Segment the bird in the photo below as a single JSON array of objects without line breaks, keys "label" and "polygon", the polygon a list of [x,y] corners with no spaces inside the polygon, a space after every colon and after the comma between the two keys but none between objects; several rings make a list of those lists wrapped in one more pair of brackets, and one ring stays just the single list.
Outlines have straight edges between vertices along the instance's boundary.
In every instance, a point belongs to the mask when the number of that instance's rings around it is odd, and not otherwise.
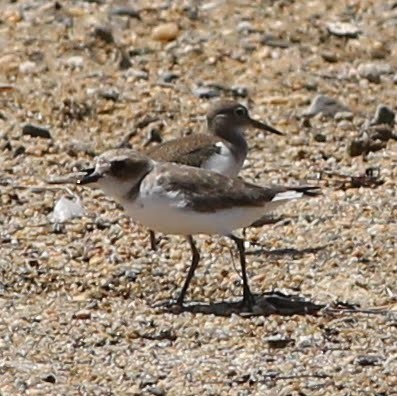
[{"label": "bird", "polygon": [[[149,157],[157,161],[170,162],[206,169],[231,177],[237,176],[241,169],[248,153],[248,146],[244,134],[245,130],[251,127],[279,135],[283,135],[283,133],[268,125],[251,118],[246,107],[236,101],[223,99],[215,102],[209,109],[207,113],[207,133],[199,133],[171,140],[149,148],[145,152]],[[156,241],[154,232],[149,230],[151,250],[156,250]]]},{"label": "bird", "polygon": [[231,239],[237,247],[239,254],[243,285],[243,306],[251,310],[255,303],[255,299],[248,284],[244,240],[232,233],[236,230],[250,225],[264,214],[291,200],[305,197],[313,197],[319,195],[318,187],[314,186],[275,186],[265,187],[245,182],[239,178],[233,178],[204,169],[166,162],[158,162],[143,154],[131,149],[113,149],[105,152],[96,158],[95,166],[86,170],[76,183],[83,185],[91,185],[98,187],[106,194],[118,202],[129,216],[146,227],[165,234],[173,234],[185,236],[191,249],[192,259],[188,273],[176,302],[177,306],[183,306],[188,287],[200,260],[200,255],[192,235],[202,234],[226,236]]}]

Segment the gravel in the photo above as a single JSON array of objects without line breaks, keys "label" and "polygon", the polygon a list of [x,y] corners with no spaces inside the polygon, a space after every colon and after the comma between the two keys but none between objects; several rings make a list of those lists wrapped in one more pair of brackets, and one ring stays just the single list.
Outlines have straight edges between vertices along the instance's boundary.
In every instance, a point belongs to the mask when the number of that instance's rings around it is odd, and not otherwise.
[{"label": "gravel", "polygon": [[[373,145],[362,133],[380,135],[379,125],[366,128],[379,104],[396,111],[394,75],[397,65],[396,29],[393,10],[370,0],[355,2],[334,1],[222,2],[215,0],[199,2],[136,1],[129,7],[117,1],[92,1],[54,2],[38,0],[22,0],[2,4],[0,41],[5,50],[0,54],[1,148],[0,175],[0,388],[3,395],[112,395],[314,395],[393,394],[397,388],[396,219],[397,144],[393,125],[387,124],[387,141],[376,138]],[[183,237],[161,236],[157,253],[150,252],[147,231],[126,217],[115,202],[103,197],[100,192],[71,184],[67,185],[84,207],[86,216],[68,219],[55,230],[50,220],[55,204],[70,191],[45,181],[72,173],[91,165],[93,155],[124,143],[139,149],[157,128],[165,140],[201,130],[207,107],[214,97],[244,97],[252,115],[286,132],[286,137],[269,136],[249,130],[246,135],[251,149],[241,176],[256,183],[319,183],[324,190],[321,198],[292,203],[276,213],[283,221],[247,230],[248,271],[254,292],[298,296],[322,310],[302,311],[301,315],[243,315],[236,308],[223,316],[225,306],[241,299],[241,280],[230,252],[231,246],[224,238],[197,236],[202,259],[188,296],[190,312],[171,313],[162,304],[179,291],[191,256]],[[325,117],[322,110],[303,122],[301,116],[318,94],[337,99],[343,106]],[[349,156],[347,148],[358,137],[366,155]],[[41,129],[44,139],[20,132],[26,124]],[[373,84],[369,65],[376,65],[380,74]],[[179,78],[161,78],[162,73]]]}]

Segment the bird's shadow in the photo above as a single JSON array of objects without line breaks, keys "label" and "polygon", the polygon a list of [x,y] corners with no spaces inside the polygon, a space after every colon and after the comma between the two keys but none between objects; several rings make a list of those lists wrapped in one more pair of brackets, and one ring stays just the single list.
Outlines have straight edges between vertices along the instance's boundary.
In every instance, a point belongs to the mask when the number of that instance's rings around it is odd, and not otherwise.
[{"label": "bird's shadow", "polygon": [[[258,249],[252,250],[248,250],[244,253],[247,255],[261,255],[261,254],[277,256],[288,256],[299,257],[303,256],[307,254],[312,254],[326,249],[329,245],[322,245],[315,247],[311,247],[303,249],[290,248],[274,249],[270,250],[263,247],[259,247]],[[253,245],[256,246],[261,246],[259,245]]]},{"label": "bird's shadow", "polygon": [[221,316],[228,317],[234,314],[242,316],[267,316],[275,314],[284,316],[299,315],[313,315],[326,306],[321,304],[316,304],[299,296],[286,295],[279,292],[275,291],[266,293],[259,295],[255,294],[255,305],[250,309],[240,301],[227,302],[227,301],[208,303],[194,302],[186,303],[182,306],[171,304],[162,307],[167,311],[176,314],[187,312],[198,314]]}]

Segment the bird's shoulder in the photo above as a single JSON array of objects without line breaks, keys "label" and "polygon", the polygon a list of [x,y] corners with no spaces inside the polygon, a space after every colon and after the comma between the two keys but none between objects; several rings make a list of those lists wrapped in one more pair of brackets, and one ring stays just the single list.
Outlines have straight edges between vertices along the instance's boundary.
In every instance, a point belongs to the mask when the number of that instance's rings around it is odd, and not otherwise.
[{"label": "bird's shoulder", "polygon": [[220,138],[210,134],[194,134],[178,139],[174,139],[154,147],[146,151],[146,155],[156,161],[167,162],[172,162],[192,166],[199,167],[214,154],[220,154],[226,143]]}]

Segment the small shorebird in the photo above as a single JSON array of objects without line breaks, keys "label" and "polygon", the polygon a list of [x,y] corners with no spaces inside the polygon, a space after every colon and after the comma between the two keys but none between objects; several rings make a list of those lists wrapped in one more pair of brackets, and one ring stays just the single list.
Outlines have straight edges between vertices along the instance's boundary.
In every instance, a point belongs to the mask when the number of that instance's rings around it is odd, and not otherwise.
[{"label": "small shorebird", "polygon": [[247,277],[244,244],[243,240],[233,234],[234,230],[249,226],[265,213],[288,201],[306,196],[318,196],[317,187],[309,186],[290,187],[280,186],[263,187],[248,183],[236,178],[232,178],[207,170],[170,163],[157,162],[144,155],[130,149],[116,149],[105,152],[97,158],[95,167],[85,171],[86,175],[79,180],[79,184],[92,184],[101,188],[106,195],[110,196],[121,204],[128,215],[146,227],[167,234],[177,234],[186,236],[192,252],[192,261],[185,281],[176,303],[182,305],[189,285],[199,261],[200,256],[192,236],[196,234],[203,234],[227,236],[234,241],[239,251],[243,285],[243,305],[250,309],[256,302],[250,290]]},{"label": "small shorebird", "polygon": [[[231,177],[237,176],[242,167],[248,151],[248,146],[244,134],[245,130],[251,127],[283,136],[281,132],[266,124],[251,118],[246,107],[237,102],[229,100],[219,100],[212,105],[207,114],[207,133],[194,134],[181,138],[174,139],[146,150],[146,154],[155,161],[170,162],[206,169]],[[156,243],[154,231],[150,231],[150,241],[152,250],[156,250]]]}]

